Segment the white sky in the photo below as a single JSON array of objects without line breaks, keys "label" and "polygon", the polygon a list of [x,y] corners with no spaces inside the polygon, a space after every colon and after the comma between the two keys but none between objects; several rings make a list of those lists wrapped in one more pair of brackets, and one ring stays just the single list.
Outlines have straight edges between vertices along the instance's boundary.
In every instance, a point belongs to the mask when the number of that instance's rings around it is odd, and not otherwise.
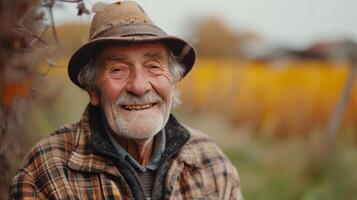
[{"label": "white sky", "polygon": [[[270,43],[276,43],[292,45],[299,47],[307,45],[312,42],[321,39],[337,38],[348,37],[357,40],[357,0],[136,0],[156,24],[170,34],[177,35],[183,37],[187,36],[195,19],[207,16],[218,16],[235,30],[249,30],[258,33]],[[61,9],[57,9],[55,16],[57,23],[62,23],[68,21],[78,21],[87,22],[92,18],[88,16],[80,17],[76,16],[76,5],[68,3]],[[85,3],[90,6],[97,2],[96,0],[84,0]],[[114,2],[106,0],[105,2]]]}]

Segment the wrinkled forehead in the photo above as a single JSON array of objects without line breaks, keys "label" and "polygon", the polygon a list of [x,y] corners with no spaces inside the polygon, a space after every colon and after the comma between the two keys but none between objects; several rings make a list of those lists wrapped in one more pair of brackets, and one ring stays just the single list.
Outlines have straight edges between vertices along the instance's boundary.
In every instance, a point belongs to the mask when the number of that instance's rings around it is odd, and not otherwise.
[{"label": "wrinkled forehead", "polygon": [[154,57],[161,60],[168,61],[170,56],[170,52],[168,48],[163,43],[159,42],[149,42],[151,43],[145,42],[147,43],[136,43],[118,44],[114,44],[103,46],[99,51],[97,55],[97,59],[101,60],[99,61],[104,61],[111,58],[126,58],[133,57],[137,56]]}]

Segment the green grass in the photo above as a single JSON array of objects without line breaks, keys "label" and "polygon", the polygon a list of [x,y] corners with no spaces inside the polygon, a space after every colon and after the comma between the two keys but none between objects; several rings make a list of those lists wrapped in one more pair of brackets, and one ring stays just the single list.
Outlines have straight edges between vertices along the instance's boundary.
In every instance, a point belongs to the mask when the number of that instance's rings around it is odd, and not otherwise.
[{"label": "green grass", "polygon": [[298,139],[288,139],[272,141],[266,141],[253,137],[250,143],[243,145],[236,149],[225,150],[227,155],[237,167],[241,178],[242,190],[246,199],[293,199],[310,200],[357,199],[357,171],[355,167],[357,163],[357,153],[355,143],[341,139],[336,144],[325,157],[312,145],[310,141]]}]

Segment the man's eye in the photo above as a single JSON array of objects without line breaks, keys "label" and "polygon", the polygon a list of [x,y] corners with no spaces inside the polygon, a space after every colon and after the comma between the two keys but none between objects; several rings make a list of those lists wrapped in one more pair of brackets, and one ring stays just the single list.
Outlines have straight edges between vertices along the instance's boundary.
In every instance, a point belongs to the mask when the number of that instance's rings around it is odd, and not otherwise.
[{"label": "man's eye", "polygon": [[150,65],[149,68],[151,70],[157,71],[161,71],[161,67],[158,65]]},{"label": "man's eye", "polygon": [[120,68],[119,68],[114,68],[110,71],[113,72],[120,72],[124,70]]},{"label": "man's eye", "polygon": [[124,76],[125,76],[126,71],[125,68],[121,67],[114,67],[116,68],[112,68],[110,72],[111,77],[116,78],[120,78]]}]

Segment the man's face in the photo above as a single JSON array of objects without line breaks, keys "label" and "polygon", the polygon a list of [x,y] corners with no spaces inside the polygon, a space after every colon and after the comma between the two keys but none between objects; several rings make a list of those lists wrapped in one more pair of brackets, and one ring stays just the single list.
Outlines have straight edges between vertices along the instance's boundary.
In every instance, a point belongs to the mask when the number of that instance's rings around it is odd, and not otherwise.
[{"label": "man's face", "polygon": [[153,136],[161,130],[165,125],[168,119],[172,103],[172,95],[174,95],[174,87],[173,78],[169,68],[169,53],[167,48],[161,43],[150,43],[148,44],[141,44],[117,47],[113,46],[104,48],[98,58],[100,69],[97,78],[97,83],[99,87],[99,94],[96,94],[104,111],[108,123],[113,132],[122,137],[133,139],[147,139]]}]

